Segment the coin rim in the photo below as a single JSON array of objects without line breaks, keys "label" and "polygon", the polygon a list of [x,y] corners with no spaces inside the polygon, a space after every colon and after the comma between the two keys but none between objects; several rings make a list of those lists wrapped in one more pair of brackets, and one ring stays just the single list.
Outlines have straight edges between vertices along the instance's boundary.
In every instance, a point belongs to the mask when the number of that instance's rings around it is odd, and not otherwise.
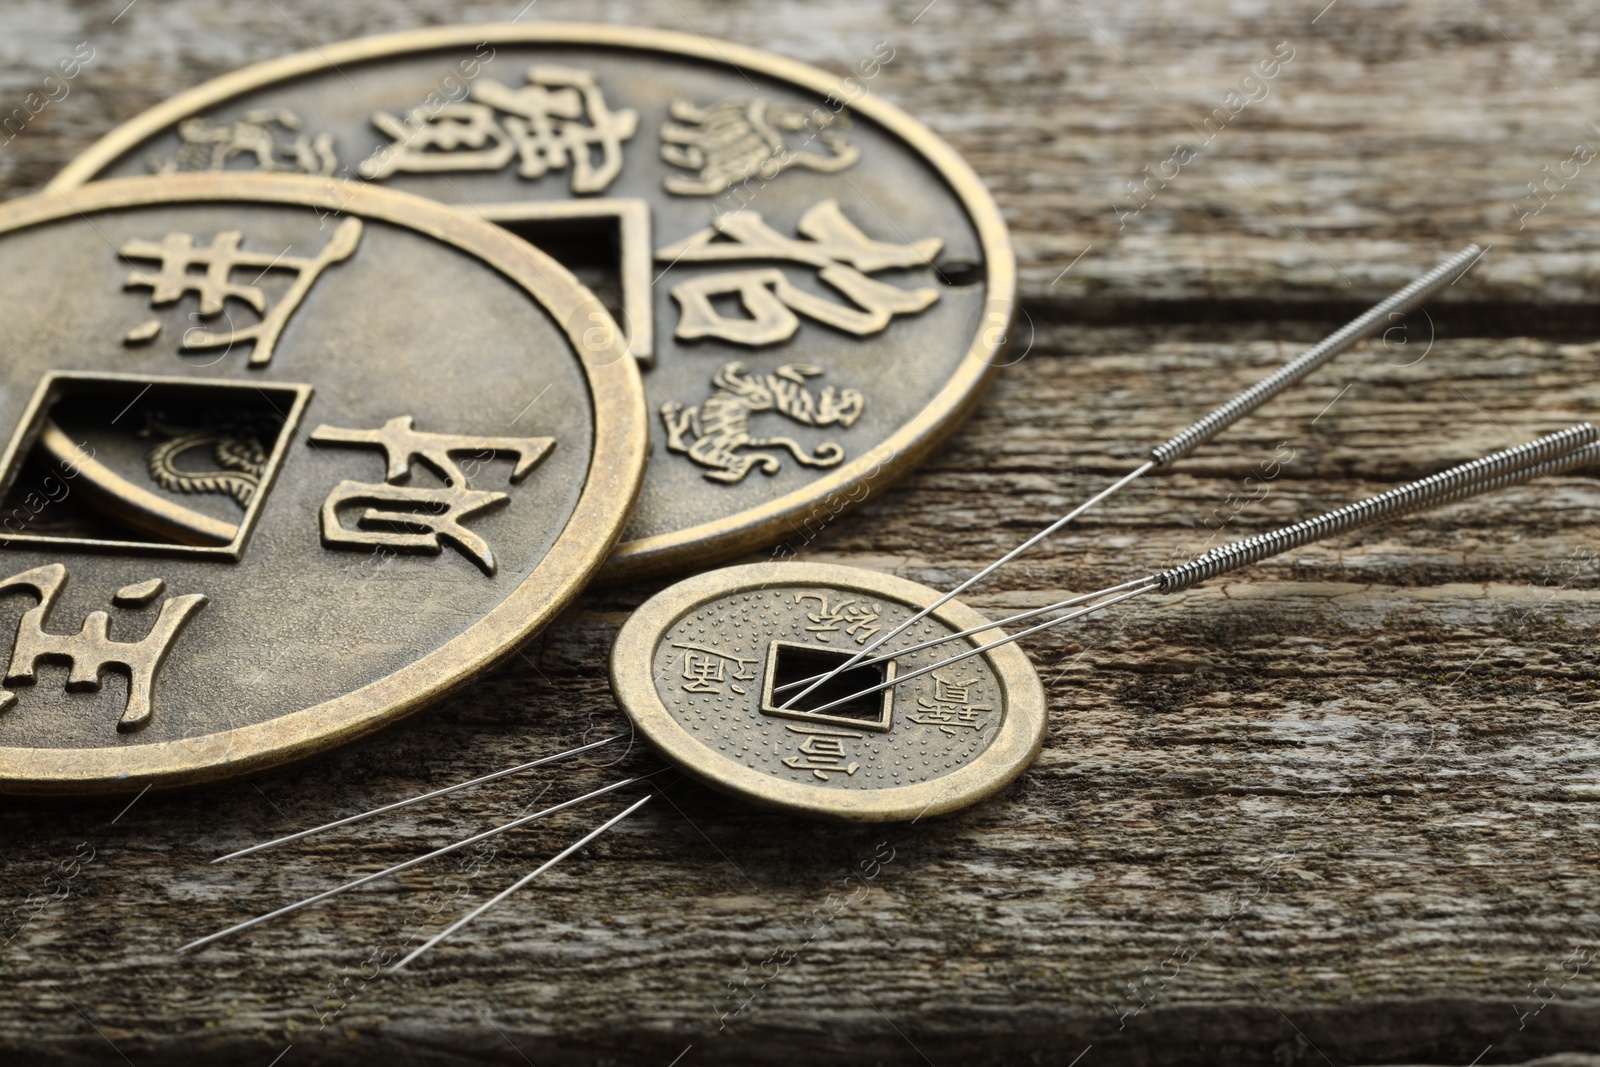
[{"label": "coin rim", "polygon": [[[986,296],[976,333],[960,366],[924,408],[884,440],[836,470],[782,496],[718,520],[621,543],[597,579],[607,585],[677,573],[689,567],[717,563],[776,543],[795,517],[825,505],[831,519],[909,472],[969,417],[1002,365],[997,354],[1005,345],[1015,307],[1017,279],[1013,246],[1000,211],[975,171],[945,141],[900,108],[870,93],[845,107],[881,125],[910,146],[937,173],[961,202],[978,236],[987,271]],[[660,29],[577,23],[455,25],[355,39],[274,59],[224,75],[161,103],[107,133],[61,171],[54,183],[70,187],[87,181],[144,141],[211,106],[273,83],[366,60],[479,44],[576,44],[662,52],[754,71],[842,101],[851,95],[842,78],[804,63],[731,42]],[[1000,330],[987,325],[991,308],[1003,316]],[[864,484],[866,493],[846,492]]]},{"label": "coin rim", "polygon": [[[619,705],[644,736],[671,762],[712,787],[764,806],[838,820],[870,822],[902,821],[957,810],[995,794],[1026,770],[1039,752],[1048,726],[1043,685],[1026,654],[1013,642],[984,653],[1001,687],[1007,710],[998,735],[982,753],[958,770],[927,782],[872,790],[820,789],[778,779],[717,754],[669,713],[654,682],[654,659],[660,643],[673,625],[707,603],[735,593],[782,586],[817,585],[865,593],[920,609],[935,603],[942,594],[922,584],[880,572],[834,564],[787,562],[743,565],[708,572],[677,583],[648,600],[622,625],[611,656],[611,685]],[[958,631],[989,624],[987,619],[956,599],[931,612],[932,617]],[[1006,636],[993,626],[966,639],[974,646]],[[717,761],[713,772],[704,763],[707,755]]]},{"label": "coin rim", "polygon": [[[237,172],[192,174],[107,180],[59,193],[48,192],[0,205],[0,235],[98,211],[173,203],[265,202],[358,215],[427,236],[473,256],[527,292],[568,336],[587,380],[594,412],[594,440],[585,485],[563,530],[534,570],[495,607],[457,636],[403,668],[334,699],[260,723],[173,741],[94,748],[0,748],[0,794],[99,794],[190,785],[256,772],[342,745],[440,701],[506,657],[568,605],[598,569],[622,531],[641,484],[648,452],[648,409],[641,378],[616,330],[605,350],[582,337],[596,298],[556,261],[499,228],[432,200],[367,184],[333,191],[319,178]],[[602,356],[584,359],[585,344]]]}]

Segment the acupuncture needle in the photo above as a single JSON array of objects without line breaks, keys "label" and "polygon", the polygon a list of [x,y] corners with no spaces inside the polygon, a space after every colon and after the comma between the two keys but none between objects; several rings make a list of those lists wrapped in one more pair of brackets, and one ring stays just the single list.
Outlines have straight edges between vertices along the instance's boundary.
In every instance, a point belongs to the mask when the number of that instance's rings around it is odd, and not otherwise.
[{"label": "acupuncture needle", "polygon": [[594,840],[606,831],[632,814],[651,800],[655,794],[648,794],[643,797],[525,876],[437,934],[396,964],[391,970],[397,971],[405,967],[419,956],[528,884],[555,865]]},{"label": "acupuncture needle", "polygon": [[559,753],[498,771],[404,800],[393,803],[230,853],[212,860],[213,864],[248,855],[425,801],[594,750],[619,739],[620,735],[610,737]]},{"label": "acupuncture needle", "polygon": [[[1008,635],[811,710],[810,714],[821,713],[1072,620],[1153,591],[1176,592],[1223,573],[1322,538],[1425,509],[1600,461],[1600,430],[1585,422],[1562,431],[1475,460],[1311,519],[1272,532],[1245,538],[1211,550],[1185,564],[1072,599],[1074,603],[1097,602],[1012,635]],[[464,847],[556,811],[582,803],[641,780],[634,777],[522,818],[187,944],[177,951],[181,953]],[[441,932],[395,965],[400,969],[649,802],[649,794]],[[930,647],[1044,613],[1050,608],[1031,610],[916,647]]]},{"label": "acupuncture needle", "polygon": [[[1012,635],[1003,637],[807,711],[817,715],[1025,637],[1153,591],[1176,592],[1223,573],[1331,535],[1501,488],[1600,461],[1600,430],[1585,422],[1562,431],[1468,462],[1311,519],[1272,532],[1245,538],[1212,550],[1182,565],[1073,599],[1074,603],[1096,602]],[[395,965],[396,971],[528,883],[651,799],[648,795],[540,867],[456,922]],[[1036,609],[914,647],[926,648],[1041,614],[1051,609]],[[914,649],[902,649],[894,655],[903,655]]]},{"label": "acupuncture needle", "polygon": [[774,694],[804,686],[802,691],[784,699],[784,710],[839,674],[858,665],[871,652],[1106,499],[1153,470],[1163,468],[1186,455],[1396,317],[1410,311],[1465,270],[1482,252],[1473,243],[1394,293],[1265,378],[1241,392],[1165,442],[1151,449],[1146,461],[973,575],[891,630],[878,636],[833,669],[777,687]]},{"label": "acupuncture needle", "polygon": [[[1588,443],[1589,424],[1583,423],[1528,444],[1458,466],[1436,477],[1452,476],[1451,484],[1463,484],[1477,478],[1486,478],[1507,470],[1518,469],[1517,460],[1524,466],[1557,456]],[[998,627],[1012,625],[1046,614],[1094,601],[1108,595],[1145,585],[1151,580],[1146,577],[1023,611],[1001,619],[935,638],[866,659],[857,664],[857,668],[869,668],[929,648],[949,643]]]},{"label": "acupuncture needle", "polygon": [[[1175,567],[1076,598],[1076,602],[1098,601],[1072,612],[962,652],[814,708],[805,709],[808,714],[820,714],[1034,634],[1153,591],[1175,593],[1207,579],[1326,537],[1548,475],[1559,474],[1600,461],[1600,430],[1585,422],[1562,431],[1455,467],[1299,523],[1229,543]],[[942,643],[1038,614],[1030,611],[932,643]]]},{"label": "acupuncture needle", "polygon": [[446,846],[277,909],[191,942],[175,951],[182,953],[293,912],[345,892],[368,884],[547,816],[584,803],[643,780],[649,776],[640,776],[620,781],[534,813],[517,818]]}]

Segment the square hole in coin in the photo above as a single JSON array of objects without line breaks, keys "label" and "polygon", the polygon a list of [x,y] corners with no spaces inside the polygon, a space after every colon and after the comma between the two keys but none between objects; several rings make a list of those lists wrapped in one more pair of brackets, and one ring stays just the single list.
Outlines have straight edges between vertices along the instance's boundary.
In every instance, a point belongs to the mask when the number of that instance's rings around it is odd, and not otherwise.
[{"label": "square hole in coin", "polygon": [[41,381],[0,462],[0,543],[239,559],[312,390],[306,385],[258,384],[147,376],[52,372]]},{"label": "square hole in coin", "polygon": [[532,218],[500,221],[500,225],[545,252],[564,266],[600,299],[605,308],[620,324],[625,318],[622,294],[621,241],[621,226],[616,218],[600,216],[589,218]]},{"label": "square hole in coin", "polygon": [[[551,255],[590,289],[621,331],[635,357],[646,367],[653,365],[653,254],[649,208],[643,200],[628,198],[577,201],[528,201],[476,205],[479,214]],[[594,325],[586,313],[577,321],[564,324],[590,330]]]},{"label": "square hole in coin", "polygon": [[787,707],[780,706],[789,698],[804,690],[804,685],[774,697],[774,689],[836,669],[854,656],[855,652],[785,641],[773,641],[769,648],[761,712],[777,717],[830,724],[887,733],[892,723],[893,688],[865,695],[823,712],[813,710],[889,680],[895,676],[895,662],[852,666]]}]

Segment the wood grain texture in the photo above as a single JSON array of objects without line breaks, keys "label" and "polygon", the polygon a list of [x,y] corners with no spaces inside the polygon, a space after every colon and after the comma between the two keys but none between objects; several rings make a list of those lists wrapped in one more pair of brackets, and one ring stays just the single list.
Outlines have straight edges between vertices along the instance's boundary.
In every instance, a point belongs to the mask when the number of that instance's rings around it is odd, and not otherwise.
[{"label": "wood grain texture", "polygon": [[[372,961],[392,958],[582,834],[602,809],[563,815],[459,863],[444,861],[193,955],[172,954],[187,939],[656,763],[644,750],[532,776],[278,853],[209,867],[218,853],[597,737],[620,726],[604,676],[619,623],[660,584],[592,593],[509,666],[440,710],[316,763],[200,793],[85,805],[5,803],[0,902],[60,896],[1,944],[0,1061],[22,1063],[836,1063],[1029,1064],[1600,1063],[1600,929],[1599,492],[1589,474],[1563,477],[1316,546],[1028,646],[1052,696],[1053,730],[1035,769],[997,800],[948,819],[878,829],[819,826],[745,809],[687,782],[409,971],[374,975]],[[1023,270],[1022,357],[963,431],[916,474],[794,547],[802,557],[880,568],[938,586],[956,580],[1127,468],[1129,459],[1467,240],[1494,246],[1481,265],[1399,333],[1351,353],[1216,442],[1028,557],[969,601],[993,615],[1122,579],[1225,537],[1264,530],[1588,416],[1600,409],[1600,160],[1584,168],[1521,230],[1511,202],[1599,133],[1600,35],[1580,1],[1208,3],[878,0],[802,4],[541,0],[523,16],[634,22],[733,38],[841,71],[886,38],[898,54],[871,87],[945,134],[991,184],[1013,228]],[[79,40],[98,50],[69,93],[0,149],[0,189],[27,193],[120,119],[235,66],[367,32],[512,17],[521,3],[149,0],[56,5],[36,0],[0,9],[0,113],[20,101]],[[1112,202],[1195,131],[1258,60],[1288,40],[1295,59],[1135,216],[1120,223]],[[863,896],[840,881],[892,849]],[[1243,480],[1293,453],[1262,489]]]}]

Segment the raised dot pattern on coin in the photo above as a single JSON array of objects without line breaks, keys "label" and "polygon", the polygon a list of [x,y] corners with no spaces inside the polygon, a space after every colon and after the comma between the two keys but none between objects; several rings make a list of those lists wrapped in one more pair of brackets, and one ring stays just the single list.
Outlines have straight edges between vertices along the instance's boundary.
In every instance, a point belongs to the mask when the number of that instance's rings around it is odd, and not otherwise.
[{"label": "raised dot pattern on coin", "polygon": [[343,42],[240,71],[181,95],[112,132],[62,172],[64,187],[92,178],[201,170],[274,170],[318,174],[332,196],[370,182],[460,205],[558,253],[612,306],[643,365],[651,412],[652,459],[637,508],[605,576],[618,580],[706,565],[764,545],[799,539],[911,468],[972,409],[996,370],[1014,299],[1014,263],[1004,223],[978,177],[946,144],[884,99],[882,89],[899,59],[892,41],[875,41],[839,58],[848,79],[740,45],[665,31],[555,24],[444,28]]},{"label": "raised dot pattern on coin", "polygon": [[696,575],[656,595],[631,616],[618,635],[612,658],[612,683],[620,705],[646,738],[674,763],[714,786],[755,802],[819,816],[864,821],[889,821],[954,810],[988,796],[1026,769],[1043,741],[1045,719],[1043,688],[1025,654],[1009,643],[870,696],[852,695],[1000,635],[993,628],[928,650],[897,652],[926,640],[985,626],[985,620],[960,602],[949,602],[871,654],[892,653],[884,664],[860,663],[787,707],[782,686],[842,665],[852,654],[938,598],[936,591],[889,575],[841,566],[793,562],[732,567]]},{"label": "raised dot pattern on coin", "polygon": [[0,791],[88,792],[188,783],[246,772],[339,744],[428,704],[495,662],[561,610],[605,559],[643,474],[646,412],[635,366],[623,356],[588,363],[568,323],[589,295],[547,257],[494,227],[429,201],[373,188],[333,205],[311,179],[264,175],[194,175],[104,183],[0,206],[0,666]]},{"label": "raised dot pattern on coin", "polygon": [[[705,745],[752,768],[792,782],[846,789],[869,789],[922,783],[967,765],[996,739],[1006,711],[993,668],[981,656],[923,676],[875,698],[859,715],[781,713],[782,696],[774,700],[763,681],[772,674],[774,656],[797,649],[851,653],[879,632],[893,628],[911,616],[915,608],[825,585],[762,590],[733,596],[692,612],[670,629],[656,655],[656,685],[670,714]],[[875,651],[874,656],[958,631],[946,624],[926,619]],[[939,661],[950,651],[937,646],[895,659],[902,674]]]}]

